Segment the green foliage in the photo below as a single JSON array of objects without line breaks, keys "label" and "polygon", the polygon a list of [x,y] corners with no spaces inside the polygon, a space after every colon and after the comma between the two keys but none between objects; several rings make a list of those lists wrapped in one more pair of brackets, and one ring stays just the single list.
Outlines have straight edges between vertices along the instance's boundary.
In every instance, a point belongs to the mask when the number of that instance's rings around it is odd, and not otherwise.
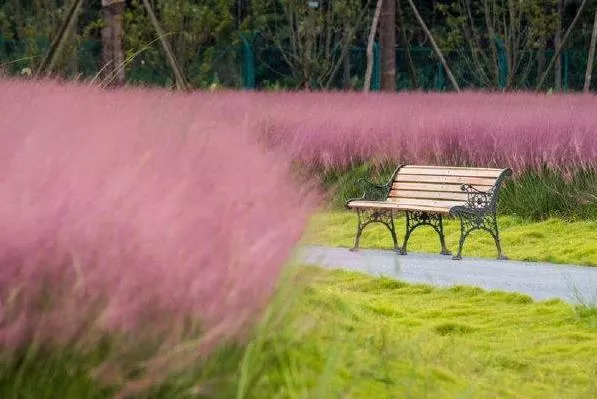
[{"label": "green foliage", "polygon": [[597,220],[597,171],[592,169],[582,170],[571,172],[566,176],[557,171],[546,169],[539,173],[527,171],[508,182],[504,187],[500,201],[501,210],[505,213],[516,215],[534,220],[542,220],[552,217],[562,217],[572,219],[584,219]]},{"label": "green foliage", "polygon": [[[249,3],[232,0],[174,0],[153,2],[160,22],[188,79],[194,87],[208,88],[213,85],[239,88],[242,84],[242,53],[238,47],[241,33],[251,37],[256,63],[257,86],[268,90],[280,88],[361,88],[365,65],[365,45],[375,2],[360,0],[319,1],[317,9],[311,9],[306,0],[254,0]],[[462,88],[473,87],[523,89],[533,85],[537,74],[553,52],[553,36],[561,18],[564,28],[574,16],[578,4],[568,1],[560,19],[555,0],[491,1],[458,0],[441,2],[418,2],[417,7],[443,49],[449,64]],[[8,44],[0,44],[0,63],[8,73],[18,74],[26,68],[34,71],[65,16],[69,1],[0,0],[0,41]],[[127,78],[129,82],[174,87],[172,73],[140,0],[129,0],[127,4],[125,45]],[[68,78],[93,78],[101,68],[101,1],[86,2],[79,17],[75,36],[70,39],[56,69],[59,74]],[[428,46],[428,40],[413,16],[410,8],[404,1],[405,27],[421,88],[436,90],[445,89],[437,59]],[[566,54],[564,87],[582,88],[590,29],[580,28],[573,30],[569,46],[575,53]],[[397,85],[401,90],[410,88],[402,42],[398,48]],[[593,14],[585,12],[578,26],[591,26]],[[348,50],[348,69],[343,68],[343,50]],[[587,10],[597,7],[597,0],[588,0]],[[503,42],[504,53],[497,54],[498,39]]]},{"label": "green foliage", "polygon": [[[0,63],[8,61],[7,66],[9,71],[19,74],[27,70],[33,71],[37,69],[48,47],[57,34],[63,22],[71,3],[67,1],[46,2],[25,0],[27,1],[14,1],[0,2],[0,39],[7,43],[4,54],[0,47]],[[62,76],[76,79],[81,74],[95,74],[99,67],[93,58],[93,51],[88,44],[93,37],[99,34],[98,25],[98,4],[92,2],[78,17],[75,32],[68,38],[62,56],[58,59],[56,69]]]},{"label": "green foliage", "polygon": [[365,27],[365,17],[368,11],[360,0],[338,0],[334,2],[317,1],[310,5],[306,0],[257,0],[252,3],[253,10],[251,26],[261,34],[261,39],[270,46],[274,46],[284,62],[288,66],[297,86],[324,88],[329,88],[339,73],[342,60],[342,51],[348,48],[358,35],[362,34]]},{"label": "green foliage", "polygon": [[[200,1],[176,0],[157,3],[155,12],[159,17],[161,27],[181,67],[195,87],[207,87],[217,79],[223,80],[226,86],[240,86],[238,51],[234,50],[239,40],[231,10],[234,4],[234,0],[218,0]],[[136,82],[151,83],[168,86],[172,84],[173,77],[156,33],[145,11],[141,0],[133,0],[126,12],[124,22],[126,34],[124,46],[126,50],[126,57],[130,61],[126,68],[130,80]]]},{"label": "green foliage", "polygon": [[[456,51],[461,59],[468,65],[468,69],[462,72],[474,80],[477,85],[497,88],[505,85],[509,88],[527,87],[534,66],[538,68],[537,50],[544,51],[548,40],[552,39],[560,22],[561,17],[558,12],[557,0],[528,0],[518,1],[500,0],[492,2],[484,1],[461,0],[438,5],[437,9],[445,19],[445,23],[438,26],[435,30],[438,35],[440,43],[449,51]],[[506,82],[501,82],[500,70],[506,78]],[[503,61],[498,60],[501,56]]]}]

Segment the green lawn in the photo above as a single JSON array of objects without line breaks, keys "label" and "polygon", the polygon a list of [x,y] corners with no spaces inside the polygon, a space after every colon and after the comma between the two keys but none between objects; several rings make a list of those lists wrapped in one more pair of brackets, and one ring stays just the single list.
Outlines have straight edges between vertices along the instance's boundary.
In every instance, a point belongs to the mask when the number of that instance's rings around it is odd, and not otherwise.
[{"label": "green lawn", "polygon": [[[560,301],[534,302],[524,295],[493,292],[467,287],[440,289],[341,271],[328,271],[314,267],[290,268],[295,274],[284,284],[262,323],[251,336],[248,345],[222,349],[211,358],[186,371],[147,397],[162,398],[474,398],[597,398],[597,310],[589,308],[574,308]],[[25,359],[3,362],[0,366],[0,397],[41,398],[110,398],[110,392],[101,390],[88,376],[97,360],[70,355],[68,350],[49,353],[33,352]]]},{"label": "green lawn", "polygon": [[[504,253],[511,259],[530,261],[543,261],[557,263],[566,263],[597,266],[597,221],[565,221],[561,219],[551,219],[540,222],[531,222],[511,216],[498,216]],[[309,230],[303,240],[305,244],[325,245],[343,247],[352,247],[356,230],[356,214],[348,212],[320,212],[313,217]],[[484,232],[475,232],[468,237],[463,250],[463,257],[496,257],[496,252],[494,242],[490,235]],[[408,252],[439,252],[440,247],[437,234],[432,228],[424,226],[419,228],[412,234],[408,244]],[[391,248],[392,241],[388,231],[383,225],[375,224],[366,228],[361,239],[361,248]],[[456,253],[460,229],[457,220],[449,219],[445,221],[445,232],[447,244],[450,250]],[[404,217],[400,216],[396,221],[399,243],[404,237]]]},{"label": "green lawn", "polygon": [[528,296],[496,292],[486,292],[476,288],[462,287],[438,289],[422,285],[411,285],[387,279],[377,279],[356,273],[309,268],[300,273],[314,279],[300,296],[288,315],[258,347],[262,349],[253,360],[254,364],[265,364],[261,381],[254,393],[255,397],[308,398],[597,398],[597,312],[591,309],[577,310],[560,301],[533,302]]}]

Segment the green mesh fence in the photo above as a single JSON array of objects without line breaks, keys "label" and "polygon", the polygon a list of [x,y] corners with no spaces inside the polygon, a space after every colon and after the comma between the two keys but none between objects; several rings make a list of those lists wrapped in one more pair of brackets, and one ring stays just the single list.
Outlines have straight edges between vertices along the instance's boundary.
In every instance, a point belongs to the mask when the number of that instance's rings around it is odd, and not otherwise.
[{"label": "green mesh fence", "polygon": [[[302,87],[304,78],[289,66],[280,49],[262,44],[252,36],[242,36],[238,46],[226,47],[208,47],[196,49],[193,55],[185,57],[182,67],[193,87],[206,88],[213,86],[264,90],[286,88],[293,89]],[[494,68],[480,72],[467,51],[455,51],[445,55],[460,88],[506,87],[509,82],[505,53],[498,54],[497,76]],[[157,46],[128,58],[126,68],[127,79],[130,83],[163,86],[174,86],[174,77],[160,48]],[[65,78],[90,79],[97,76],[101,66],[101,41],[87,41],[79,43],[72,43],[59,64],[58,70]],[[48,40],[39,40],[34,43],[23,43],[5,40],[0,36],[0,69],[6,73],[15,75],[34,70],[48,46]],[[431,48],[414,47],[410,49],[419,89],[431,91],[453,90],[442,66]],[[366,48],[354,47],[347,52],[348,62],[339,68],[330,85],[330,89],[362,89],[366,66]],[[562,88],[568,91],[582,91],[588,51],[570,50],[562,53]],[[524,61],[509,86],[518,89],[533,89],[538,81],[540,72],[537,57],[533,54],[530,62]],[[412,85],[404,49],[396,49],[396,90],[411,90]],[[379,90],[381,81],[380,46],[376,43],[374,47],[374,61],[371,90]],[[553,68],[546,80],[545,89],[553,88],[555,74]],[[555,52],[545,51],[545,67],[549,63]],[[341,53],[338,47],[333,56],[339,59]],[[318,88],[315,79],[310,87]]]}]

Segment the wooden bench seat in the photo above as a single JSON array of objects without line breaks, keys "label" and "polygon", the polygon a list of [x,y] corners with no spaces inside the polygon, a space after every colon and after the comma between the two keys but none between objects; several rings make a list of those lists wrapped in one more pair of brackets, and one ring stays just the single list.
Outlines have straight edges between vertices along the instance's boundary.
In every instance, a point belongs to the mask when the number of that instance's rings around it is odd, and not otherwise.
[{"label": "wooden bench seat", "polygon": [[[358,181],[366,186],[362,197],[346,201],[346,207],[357,212],[358,226],[353,251],[358,249],[360,237],[364,228],[371,223],[382,223],[389,229],[394,242],[394,249],[402,254],[406,254],[407,242],[413,230],[419,226],[426,225],[433,227],[439,235],[442,254],[452,254],[446,247],[443,230],[443,216],[459,217],[461,224],[461,234],[458,251],[454,259],[461,259],[462,247],[467,236],[474,230],[484,230],[490,233],[495,240],[499,259],[504,259],[501,249],[496,214],[499,191],[504,178],[511,175],[511,169],[428,166],[424,165],[401,165],[395,171],[392,177],[386,184],[380,185],[362,179]],[[406,216],[406,234],[402,247],[398,245],[393,221],[396,212],[404,212]]]}]

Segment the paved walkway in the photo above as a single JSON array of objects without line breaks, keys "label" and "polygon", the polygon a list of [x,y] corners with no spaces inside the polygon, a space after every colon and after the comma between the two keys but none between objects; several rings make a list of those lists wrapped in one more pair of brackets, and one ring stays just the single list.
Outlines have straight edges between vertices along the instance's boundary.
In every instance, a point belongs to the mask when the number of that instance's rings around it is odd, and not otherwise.
[{"label": "paved walkway", "polygon": [[524,293],[538,300],[559,298],[572,303],[597,304],[597,267],[587,267],[571,265],[557,265],[545,263],[510,261],[499,261],[490,259],[466,258],[460,261],[453,261],[451,257],[431,254],[411,253],[403,257],[390,251],[362,249],[358,252],[351,252],[345,248],[336,248],[309,246],[301,249],[299,258],[303,263],[319,265],[323,267],[362,271],[377,276],[384,276],[415,283],[424,283],[439,286],[470,285],[490,290],[499,290]]}]

